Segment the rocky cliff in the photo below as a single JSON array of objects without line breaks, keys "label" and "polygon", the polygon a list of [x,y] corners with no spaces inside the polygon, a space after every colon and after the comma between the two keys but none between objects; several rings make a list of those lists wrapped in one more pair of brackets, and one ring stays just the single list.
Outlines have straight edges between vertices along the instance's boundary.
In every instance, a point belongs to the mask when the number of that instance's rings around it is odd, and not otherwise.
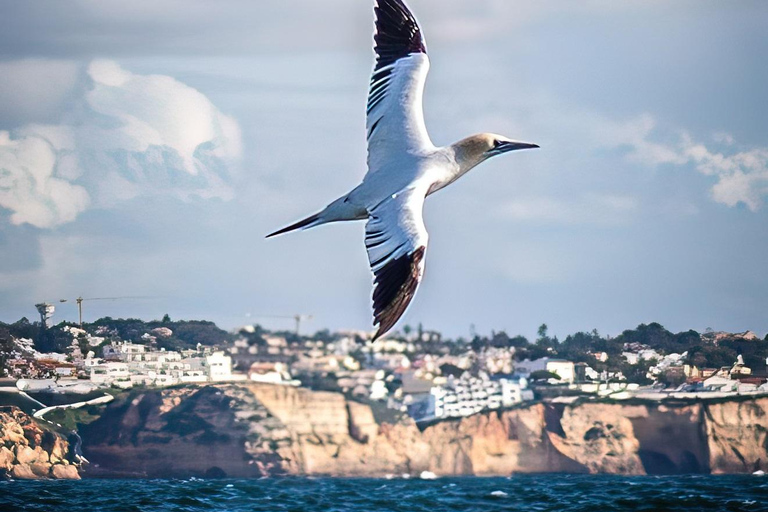
[{"label": "rocky cliff", "polygon": [[43,479],[47,478],[64,479],[79,479],[78,469],[68,458],[69,446],[66,440],[60,435],[40,427],[33,418],[15,407],[0,407],[0,477],[10,477],[20,479]]},{"label": "rocky cliff", "polygon": [[252,384],[248,385],[135,391],[111,403],[98,420],[82,428],[85,455],[93,462],[85,475],[160,476],[208,476],[319,475],[374,476],[431,471],[439,475],[505,475],[521,472],[568,472],[649,474],[750,472],[766,466],[768,442],[766,434],[768,398],[715,402],[675,403],[609,403],[589,401],[567,405],[536,403],[515,409],[490,412],[456,420],[442,421],[421,430],[409,419],[378,421],[371,406],[346,400],[341,394],[288,387]]}]

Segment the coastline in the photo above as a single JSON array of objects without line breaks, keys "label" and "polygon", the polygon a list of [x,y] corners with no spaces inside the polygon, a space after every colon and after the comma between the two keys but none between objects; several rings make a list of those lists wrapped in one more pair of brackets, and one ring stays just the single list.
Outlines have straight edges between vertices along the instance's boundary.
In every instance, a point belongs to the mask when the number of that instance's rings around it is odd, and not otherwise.
[{"label": "coastline", "polygon": [[[83,429],[85,455],[99,466],[99,474],[123,473],[127,467],[152,477],[168,474],[182,477],[211,475],[241,477],[296,475],[313,476],[382,477],[388,474],[417,476],[424,470],[440,476],[506,476],[511,474],[548,472],[629,474],[705,474],[748,473],[765,468],[767,439],[763,419],[768,413],[768,397],[657,402],[584,401],[570,404],[537,402],[497,411],[488,411],[464,418],[442,420],[422,428],[407,417],[393,423],[377,422],[370,405],[349,400],[339,393],[258,384],[133,391],[106,407],[102,415]],[[182,424],[182,428],[168,427],[170,421]],[[86,466],[82,474],[88,478],[91,470]]]},{"label": "coastline", "polygon": [[[763,469],[768,456],[768,438],[763,423],[768,411],[768,397],[741,396],[732,398],[649,400],[578,399],[568,403],[538,401],[461,418],[444,419],[421,425],[404,416],[393,422],[378,421],[370,404],[353,401],[338,393],[264,384],[230,384],[135,390],[119,394],[112,402],[50,412],[51,419],[78,421],[83,453],[90,464],[75,465],[67,458],[69,477],[124,479],[161,478],[251,478],[293,476],[354,478],[408,475],[416,479],[424,472],[440,476],[502,476],[543,473],[643,475],[684,474],[748,474]],[[18,478],[52,477],[52,469],[24,472],[5,461],[5,475]],[[12,445],[6,435],[4,449],[14,455],[22,449]],[[45,423],[27,417],[30,424]]]}]

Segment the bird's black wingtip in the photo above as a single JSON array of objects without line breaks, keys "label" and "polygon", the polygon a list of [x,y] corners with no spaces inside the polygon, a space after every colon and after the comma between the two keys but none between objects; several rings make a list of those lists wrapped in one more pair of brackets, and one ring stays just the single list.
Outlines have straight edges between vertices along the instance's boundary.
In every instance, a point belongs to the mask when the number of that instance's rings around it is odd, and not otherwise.
[{"label": "bird's black wingtip", "polygon": [[406,4],[401,0],[378,0],[374,6],[375,20],[374,49],[377,56],[375,70],[378,70],[414,53],[427,53],[426,46],[421,30],[416,19]]}]

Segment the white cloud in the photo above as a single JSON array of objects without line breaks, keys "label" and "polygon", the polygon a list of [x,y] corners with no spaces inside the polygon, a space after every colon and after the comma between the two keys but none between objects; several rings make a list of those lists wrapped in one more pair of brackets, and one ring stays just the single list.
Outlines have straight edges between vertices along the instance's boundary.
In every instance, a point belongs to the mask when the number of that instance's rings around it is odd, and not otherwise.
[{"label": "white cloud", "polygon": [[[688,137],[684,137],[683,144],[683,152],[695,166],[698,171],[706,175],[717,177],[718,181],[712,188],[712,196],[715,201],[733,207],[740,203],[744,204],[753,212],[758,210],[763,204],[764,199],[768,194],[768,148],[755,148],[747,150],[733,152],[729,154],[713,152],[702,144],[695,144]],[[733,140],[729,135],[727,139],[730,146]]]},{"label": "white cloud", "polygon": [[753,213],[761,207],[768,192],[768,147],[736,150],[736,142],[732,136],[723,132],[713,134],[712,139],[721,150],[716,150],[696,141],[685,131],[675,133],[658,127],[655,118],[647,113],[627,120],[619,121],[588,112],[569,111],[564,108],[565,115],[560,118],[578,135],[573,137],[582,151],[586,148],[593,152],[602,148],[623,150],[626,161],[649,167],[655,167],[664,165],[679,166],[692,165],[698,172],[717,179],[711,190],[712,198],[717,202],[733,207],[743,202]]},{"label": "white cloud", "polygon": [[229,199],[233,193],[229,184],[232,164],[241,157],[240,128],[234,119],[223,114],[200,92],[168,76],[133,74],[112,61],[95,60],[87,68],[88,87],[63,115],[63,123],[55,125],[29,124],[14,130],[12,138],[8,132],[0,132],[0,206],[12,211],[11,222],[15,224],[27,223],[46,229],[71,221],[88,207],[109,207],[116,202],[144,195],[168,194],[185,199],[193,196]]},{"label": "white cloud", "polygon": [[233,119],[223,115],[216,108],[202,93],[167,76],[157,75],[144,76],[131,74],[112,61],[96,60],[88,66],[88,74],[96,86],[86,94],[87,103],[94,111],[119,121],[120,125],[117,129],[97,127],[92,135],[101,139],[106,135],[106,144],[113,144],[120,149],[143,152],[154,146],[165,146],[175,149],[184,162],[184,169],[195,176],[200,169],[195,154],[200,145],[210,141],[215,142],[214,153],[220,157],[235,158],[240,155],[240,136],[237,124]]},{"label": "white cloud", "polygon": [[693,140],[689,134],[683,132],[675,143],[659,143],[649,140],[654,126],[651,121],[646,129],[638,131],[635,136],[626,141],[633,148],[628,158],[651,165],[671,164],[676,165],[691,165],[702,174],[715,177],[718,181],[711,188],[712,198],[717,202],[732,207],[742,203],[754,212],[760,209],[768,192],[768,148],[755,148],[738,151],[734,149],[735,143],[733,137],[726,133],[714,134],[713,139],[723,147],[723,151],[717,151]]},{"label": "white cloud", "polygon": [[10,219],[13,224],[27,223],[41,227],[50,226],[74,220],[78,214],[89,206],[89,196],[85,189],[53,175],[57,157],[49,142],[37,137],[26,137],[19,140],[11,140],[8,133],[3,131],[0,135],[0,205],[13,211]]}]

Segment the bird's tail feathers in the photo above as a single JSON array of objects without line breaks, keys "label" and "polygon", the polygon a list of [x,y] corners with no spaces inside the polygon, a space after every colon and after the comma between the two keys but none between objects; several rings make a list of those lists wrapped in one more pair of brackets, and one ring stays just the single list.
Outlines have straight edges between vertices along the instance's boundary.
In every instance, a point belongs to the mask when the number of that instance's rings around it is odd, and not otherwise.
[{"label": "bird's tail feathers", "polygon": [[324,223],[324,222],[320,217],[320,213],[317,213],[297,222],[279,230],[272,233],[265,237],[268,238],[285,233],[299,229],[306,229]]}]

